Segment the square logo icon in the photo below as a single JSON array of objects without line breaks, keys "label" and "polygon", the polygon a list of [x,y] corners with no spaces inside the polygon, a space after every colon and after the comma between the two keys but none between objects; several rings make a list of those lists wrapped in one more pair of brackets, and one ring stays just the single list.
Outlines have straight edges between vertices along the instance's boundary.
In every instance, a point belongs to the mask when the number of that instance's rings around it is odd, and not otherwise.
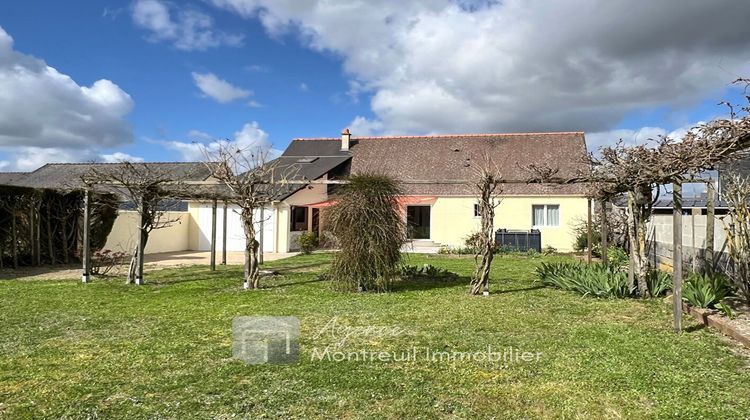
[{"label": "square logo icon", "polygon": [[233,318],[232,327],[233,338],[232,349],[233,358],[244,361],[249,364],[289,364],[296,363],[299,358],[299,345],[300,323],[298,318],[287,316],[278,317],[272,316],[242,316]]}]

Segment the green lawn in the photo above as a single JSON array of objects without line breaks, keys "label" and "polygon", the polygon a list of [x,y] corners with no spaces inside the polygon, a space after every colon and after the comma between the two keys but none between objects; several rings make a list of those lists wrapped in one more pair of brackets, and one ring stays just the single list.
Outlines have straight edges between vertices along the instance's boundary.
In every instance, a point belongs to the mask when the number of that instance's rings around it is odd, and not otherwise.
[{"label": "green lawn", "polygon": [[[341,294],[316,278],[328,262],[328,255],[320,254],[268,263],[282,275],[264,280],[266,290],[241,291],[241,267],[229,267],[212,274],[206,267],[149,272],[147,286],[125,286],[121,279],[96,280],[87,286],[76,281],[0,281],[0,418],[49,417],[142,417],[179,418],[202,417],[413,417],[574,417],[603,418],[684,417],[745,418],[750,412],[750,369],[747,358],[713,331],[698,329],[689,321],[690,331],[678,337],[671,330],[671,315],[662,301],[598,300],[535,285],[533,270],[545,258],[501,257],[494,264],[491,297],[467,297],[468,277],[452,282],[415,282],[401,285],[390,294]],[[312,350],[338,341],[329,334],[317,335],[334,316],[340,326],[389,326],[402,330],[393,336],[359,335],[348,338],[343,350],[408,351],[412,348],[472,352],[510,348],[542,354],[538,361],[505,363],[471,361],[440,362],[421,359],[405,362],[311,360]],[[299,364],[251,366],[231,359],[231,320],[237,315],[291,315],[301,319],[301,355]],[[474,260],[434,256],[410,256],[411,264],[429,263],[469,276]]]}]

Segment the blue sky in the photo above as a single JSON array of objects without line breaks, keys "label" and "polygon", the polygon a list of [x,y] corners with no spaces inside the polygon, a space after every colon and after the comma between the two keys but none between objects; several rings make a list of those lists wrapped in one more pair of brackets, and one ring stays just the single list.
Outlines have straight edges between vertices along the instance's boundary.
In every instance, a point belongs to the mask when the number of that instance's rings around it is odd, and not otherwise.
[{"label": "blue sky", "polygon": [[[675,132],[722,113],[716,103],[722,99],[741,100],[737,90],[728,86],[735,77],[748,76],[748,30],[731,22],[750,18],[746,2],[719,1],[732,11],[703,20],[701,32],[684,27],[707,12],[705,2],[687,1],[635,10],[625,2],[613,1],[606,9],[584,0],[561,6],[554,2],[532,1],[481,2],[440,0],[410,3],[353,1],[345,4],[259,0],[164,1],[160,0],[47,2],[10,0],[0,3],[0,26],[5,34],[5,56],[0,49],[0,89],[0,112],[10,116],[0,119],[0,170],[29,170],[48,161],[114,160],[123,157],[154,161],[196,158],[193,141],[206,143],[211,138],[226,138],[281,149],[294,137],[336,136],[343,127],[351,127],[354,134],[420,134],[427,133],[577,130],[587,131],[591,150],[618,140],[637,141],[656,134]],[[75,83],[46,75],[44,63]],[[581,29],[579,16],[604,22]],[[20,78],[19,66],[34,76],[32,81]],[[85,90],[101,80],[110,81],[91,93]]]},{"label": "blue sky", "polygon": [[[126,119],[133,125],[134,143],[111,149],[152,160],[170,160],[180,156],[153,140],[188,140],[190,130],[202,131],[216,137],[229,138],[246,123],[258,120],[276,147],[283,148],[291,137],[334,135],[358,114],[368,114],[367,102],[355,103],[346,95],[348,86],[339,61],[331,55],[312,52],[291,39],[273,40],[268,37],[259,22],[245,21],[226,12],[212,10],[216,25],[244,35],[245,41],[243,46],[214,48],[203,51],[183,51],[164,43],[147,41],[149,35],[134,25],[127,8],[122,8],[122,2],[78,1],[72,10],[67,2],[3,2],[0,6],[0,25],[13,37],[17,51],[40,58],[59,71],[70,76],[80,85],[88,85],[102,78],[111,80],[132,97],[135,105]],[[260,103],[260,107],[252,107],[241,101],[223,104],[202,96],[191,76],[192,72],[210,73],[253,92],[252,99]]]}]

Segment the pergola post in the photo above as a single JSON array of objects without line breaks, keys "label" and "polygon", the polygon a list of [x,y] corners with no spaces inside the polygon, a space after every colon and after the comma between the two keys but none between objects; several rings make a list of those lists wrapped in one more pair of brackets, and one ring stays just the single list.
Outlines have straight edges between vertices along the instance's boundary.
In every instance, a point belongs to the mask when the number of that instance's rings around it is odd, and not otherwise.
[{"label": "pergola post", "polygon": [[221,264],[226,266],[227,262],[227,226],[228,207],[227,202],[228,201],[224,200],[223,205],[223,223],[222,230],[223,228],[222,243],[222,249]]},{"label": "pergola post", "polygon": [[144,285],[144,271],[145,249],[145,244],[146,240],[145,235],[145,229],[146,223],[145,216],[148,210],[145,208],[146,204],[144,199],[142,196],[140,199],[141,213],[140,211],[141,216],[139,220],[138,238],[137,261],[137,265],[135,283],[137,285]]},{"label": "pergola post", "polygon": [[592,218],[592,202],[591,198],[588,198],[587,203],[587,210],[588,208],[587,217],[587,263],[590,264],[592,263],[592,258],[593,252],[592,248],[593,244]]},{"label": "pergola post", "polygon": [[34,236],[35,234],[35,244],[36,266],[42,266],[41,247],[41,198],[36,204],[35,202],[33,213],[35,221],[34,223],[35,229]]},{"label": "pergola post", "polygon": [[211,233],[210,256],[210,270],[215,272],[216,268],[216,248],[217,226],[217,201],[215,198],[212,203],[212,218]]},{"label": "pergola post", "polygon": [[87,284],[90,280],[91,261],[90,242],[90,233],[91,199],[90,192],[87,188],[84,192],[83,205],[83,234],[82,253],[81,257],[83,266],[82,282]]},{"label": "pergola post", "polygon": [[682,184],[676,181],[673,185],[673,283],[673,300],[674,326],[675,332],[680,333],[682,329],[682,277],[683,273],[682,248]]},{"label": "pergola post", "polygon": [[[635,287],[635,247],[638,245],[632,242],[637,239],[637,232],[635,231],[635,227],[633,223],[632,217],[628,217],[628,236],[629,254],[628,277],[628,285],[631,287]],[[628,204],[629,210],[632,216],[632,209],[634,205],[634,196],[633,192],[628,192]],[[630,232],[634,233],[632,236]]]},{"label": "pergola post", "polygon": [[12,222],[11,228],[12,242],[13,240],[11,251],[12,249],[13,266],[14,270],[18,268],[18,246],[17,229],[16,212],[16,208],[14,205],[11,218]]},{"label": "pergola post", "polygon": [[36,265],[36,250],[35,239],[36,237],[35,232],[35,228],[34,224],[35,222],[35,218],[34,205],[32,200],[29,207],[29,241],[30,247],[31,265]]},{"label": "pergola post", "polygon": [[600,207],[601,239],[601,258],[603,263],[606,264],[608,263],[608,233],[607,206],[607,200],[601,200],[600,203],[601,209]]},{"label": "pergola post", "polygon": [[47,242],[50,264],[55,265],[54,241],[51,220],[52,216],[51,215],[51,204],[48,200],[46,208],[46,222],[47,238]]},{"label": "pergola post", "polygon": [[703,270],[712,270],[714,266],[715,228],[715,210],[716,190],[713,182],[709,181],[707,184],[707,214],[705,243],[704,265]]},{"label": "pergola post", "polygon": [[259,264],[264,264],[264,248],[263,244],[264,240],[263,241],[264,233],[264,224],[265,220],[264,211],[265,206],[260,206],[260,229],[258,237],[259,237]]}]

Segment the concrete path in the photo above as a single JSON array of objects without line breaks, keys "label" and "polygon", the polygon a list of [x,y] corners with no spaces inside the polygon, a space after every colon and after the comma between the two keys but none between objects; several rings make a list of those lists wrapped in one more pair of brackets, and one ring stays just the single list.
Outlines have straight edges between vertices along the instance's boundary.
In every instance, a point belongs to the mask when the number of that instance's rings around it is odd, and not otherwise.
[{"label": "concrete path", "polygon": [[[0,270],[0,280],[9,279],[35,280],[46,279],[80,279],[82,269],[79,264],[33,267],[21,267],[16,270],[7,267]],[[210,253],[197,251],[182,251],[165,253],[146,254],[145,269],[150,270],[181,266],[200,265],[208,265],[210,261]],[[228,265],[244,265],[244,252],[227,252],[227,261]],[[297,255],[296,253],[264,253],[264,261],[272,261]],[[126,272],[128,260],[125,265],[115,269],[109,274],[121,274]],[[217,252],[217,265],[221,263],[221,253]]]},{"label": "concrete path", "polygon": [[[206,251],[180,251],[174,252],[150,254],[146,254],[145,264],[161,267],[192,265],[208,265],[210,262],[210,252]],[[244,264],[244,252],[227,252],[227,265],[239,265]],[[272,261],[297,255],[297,253],[264,253],[264,261]],[[221,252],[216,252],[216,263],[221,264]]]}]

